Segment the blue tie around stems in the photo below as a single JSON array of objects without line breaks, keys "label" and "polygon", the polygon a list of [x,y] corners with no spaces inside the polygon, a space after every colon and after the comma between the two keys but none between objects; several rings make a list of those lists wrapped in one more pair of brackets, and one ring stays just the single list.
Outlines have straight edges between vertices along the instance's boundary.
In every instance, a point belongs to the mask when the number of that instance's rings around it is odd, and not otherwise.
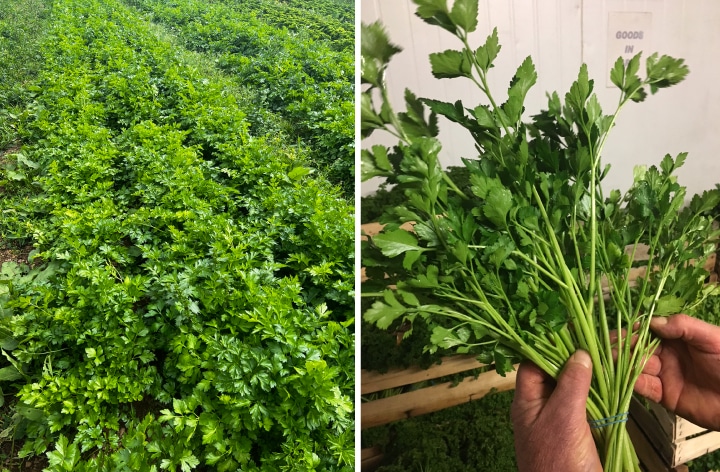
[{"label": "blue tie around stems", "polygon": [[589,420],[590,426],[593,429],[605,427],[610,425],[627,421],[628,419],[629,412],[623,412],[609,417],[596,420]]}]

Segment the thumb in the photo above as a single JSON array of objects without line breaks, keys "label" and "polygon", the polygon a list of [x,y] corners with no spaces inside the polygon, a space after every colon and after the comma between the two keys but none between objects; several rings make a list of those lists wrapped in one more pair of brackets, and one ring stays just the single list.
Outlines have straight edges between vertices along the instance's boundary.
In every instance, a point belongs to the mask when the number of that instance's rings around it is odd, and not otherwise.
[{"label": "thumb", "polygon": [[[578,350],[571,355],[557,380],[557,385],[553,394],[547,406],[559,411],[566,411],[568,415],[573,418],[585,418],[586,403],[592,379],[592,363],[590,355],[585,350]],[[554,406],[549,404],[554,402]]]}]

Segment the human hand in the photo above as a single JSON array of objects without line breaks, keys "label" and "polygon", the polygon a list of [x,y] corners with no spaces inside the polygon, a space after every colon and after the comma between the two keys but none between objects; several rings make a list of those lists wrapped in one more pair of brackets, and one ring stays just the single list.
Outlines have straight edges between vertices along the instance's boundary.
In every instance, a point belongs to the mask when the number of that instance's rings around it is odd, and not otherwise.
[{"label": "human hand", "polygon": [[519,472],[602,472],[602,467],[586,416],[586,402],[592,378],[591,359],[587,352],[578,350],[570,357],[556,382],[531,362],[523,362],[518,369],[515,394],[511,409],[511,416],[514,429],[515,445],[518,468]]},{"label": "human hand", "polygon": [[651,320],[650,328],[661,340],[660,345],[648,360],[633,389],[639,394],[662,405],[668,409],[698,425],[713,430],[720,430],[720,328],[683,314],[666,317],[655,317]]}]

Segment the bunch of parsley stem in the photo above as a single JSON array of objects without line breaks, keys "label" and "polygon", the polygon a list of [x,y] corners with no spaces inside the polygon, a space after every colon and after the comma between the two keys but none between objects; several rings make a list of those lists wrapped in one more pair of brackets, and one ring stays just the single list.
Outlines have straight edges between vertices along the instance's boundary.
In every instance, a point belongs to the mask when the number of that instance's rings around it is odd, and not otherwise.
[{"label": "bunch of parsley stem", "polygon": [[[667,280],[677,285],[672,264],[688,263],[658,243],[676,230],[672,221],[663,216],[658,225],[639,228],[637,234],[623,231],[623,223],[608,216],[600,183],[608,169],[600,171],[600,156],[618,114],[628,101],[644,101],[647,85],[652,93],[681,81],[688,72],[681,60],[653,55],[647,60],[648,74],[644,81],[638,76],[639,54],[625,64],[620,58],[611,72],[611,81],[622,91],[615,113],[603,116],[585,66],[568,93],[564,111],[554,93],[546,117],[555,120],[562,130],[559,135],[573,138],[563,143],[552,130],[558,145],[565,148],[568,158],[578,158],[577,174],[567,178],[573,192],[571,210],[569,215],[560,209],[564,230],[555,228],[558,215],[547,181],[509,175],[502,191],[523,194],[523,204],[536,208],[538,214],[533,222],[492,218],[482,207],[490,221],[512,240],[507,255],[524,262],[524,291],[556,293],[568,314],[562,326],[550,325],[538,331],[518,328],[528,316],[533,327],[536,307],[513,305],[501,281],[499,262],[488,284],[483,278],[490,275],[486,259],[462,256],[464,267],[454,266],[453,276],[462,278],[463,287],[458,288],[452,279],[433,286],[433,293],[451,304],[401,308],[403,313],[438,315],[458,321],[454,328],[476,328],[477,346],[491,347],[499,373],[508,369],[508,358],[526,358],[556,379],[570,356],[578,349],[587,350],[593,362],[593,379],[586,405],[588,417],[593,420],[608,419],[609,423],[592,430],[606,471],[639,471],[639,464],[625,424],[636,380],[660,341],[651,339],[649,327]],[[431,55],[433,74],[438,78],[469,77],[490,102],[471,111],[480,126],[494,130],[476,138],[479,151],[492,163],[509,170],[505,157],[515,155],[517,142],[527,163],[529,136],[542,131],[545,123],[534,121],[535,129],[522,124],[522,102],[537,78],[532,63],[525,61],[511,83],[507,102],[499,106],[489,90],[487,74],[499,50],[496,29],[477,52],[469,45],[468,34],[477,28],[477,7],[472,0],[456,0],[451,10],[431,0],[413,0],[418,6],[417,15],[430,24],[444,28],[461,40],[464,48]],[[379,114],[371,109],[368,130],[382,128],[401,141],[400,154],[413,151],[414,135],[437,136],[436,122],[424,122],[422,105],[410,92],[406,97],[409,112],[400,116],[393,112],[383,75],[388,59],[400,50],[371,27],[368,31],[378,51],[368,63],[367,82],[380,91],[383,103]],[[427,198],[421,208],[428,226],[448,255],[453,252],[452,244],[442,236],[446,229],[439,222],[454,211],[450,202],[425,188],[438,180],[425,181],[414,197]],[[640,242],[648,244],[647,273],[631,291],[630,282],[632,262]],[[440,113],[470,129],[457,101],[454,111],[447,111],[451,104],[426,99],[433,113]],[[393,295],[387,292],[364,295],[386,298],[372,314],[378,317],[387,306],[390,320],[400,315]],[[443,171],[439,171],[446,188],[465,201],[471,200]],[[491,115],[489,127],[481,124],[477,109]],[[425,167],[438,167],[437,154],[429,153]],[[377,175],[386,175],[390,166],[386,155]],[[523,240],[519,245],[509,224],[515,225]],[[673,203],[683,199],[684,191],[674,190]],[[393,257],[407,250],[392,249],[382,253]],[[487,250],[487,245],[466,245],[464,249]],[[618,255],[628,243],[631,250],[618,262]],[[613,206],[620,202],[619,193],[608,201]],[[609,234],[625,232],[620,242]],[[466,338],[459,341],[467,349],[473,346]],[[613,320],[606,309],[607,302],[615,312]],[[576,155],[572,146],[576,141],[582,145]],[[633,202],[632,188],[623,202]],[[424,132],[412,131],[419,125]],[[403,237],[393,242],[406,243]],[[474,195],[486,199],[473,189]],[[693,221],[683,223],[691,228]]]},{"label": "bunch of parsley stem", "polygon": [[[452,310],[443,310],[442,314],[469,324],[478,323],[491,332],[500,344],[520,353],[554,378],[558,376],[566,360],[578,348],[585,349],[592,358],[594,379],[587,402],[587,412],[590,419],[599,420],[628,412],[634,385],[645,362],[657,346],[657,341],[649,341],[649,323],[654,307],[654,302],[647,314],[641,315],[639,304],[633,307],[628,284],[629,268],[619,277],[607,273],[610,290],[610,298],[616,310],[617,343],[612,345],[600,280],[597,276],[597,256],[609,260],[597,227],[597,199],[603,200],[598,174],[600,155],[607,137],[605,132],[596,147],[591,148],[592,166],[588,191],[590,199],[589,266],[586,271],[580,270],[576,279],[569,267],[537,188],[533,186],[533,197],[544,222],[546,238],[534,233],[535,251],[533,258],[515,249],[511,254],[524,260],[555,284],[560,293],[569,314],[571,329],[566,325],[556,332],[546,333],[547,337],[530,334],[530,341],[523,339],[494,307],[472,270],[468,275],[478,300],[470,300],[462,292],[446,287],[442,292],[444,298],[463,302],[478,308],[477,313],[462,313]],[[637,459],[624,424],[620,421],[592,431],[599,448],[604,449],[604,465],[607,470],[638,470]],[[480,80],[473,79],[495,110],[499,108],[490,93],[484,71],[473,61]],[[411,141],[404,132],[391,108],[389,114],[396,132],[385,128],[408,145]],[[630,350],[630,339],[625,333],[638,323],[636,349]],[[577,264],[582,270],[582,263],[577,236],[573,231],[572,236]],[[651,238],[648,267],[652,267],[658,236]],[[612,124],[620,110],[633,94],[624,92],[612,119]],[[463,199],[468,198],[450,179],[444,178],[450,188]],[[504,132],[513,135],[516,129],[502,120],[502,114],[498,113]],[[660,295],[668,267],[664,267],[661,281],[654,300]],[[390,108],[386,87],[381,87],[381,94],[385,104]],[[433,225],[443,212],[443,208],[434,208]],[[643,299],[647,288],[647,280],[643,280],[639,299]],[[639,236],[632,248],[633,256],[639,242]],[[579,225],[573,213],[573,226],[578,229]],[[466,38],[461,38],[466,48],[470,50]],[[583,129],[590,142],[590,130]],[[533,280],[546,284],[540,276]],[[596,299],[599,312],[596,317],[595,309]],[[483,314],[491,319],[484,319]]]}]

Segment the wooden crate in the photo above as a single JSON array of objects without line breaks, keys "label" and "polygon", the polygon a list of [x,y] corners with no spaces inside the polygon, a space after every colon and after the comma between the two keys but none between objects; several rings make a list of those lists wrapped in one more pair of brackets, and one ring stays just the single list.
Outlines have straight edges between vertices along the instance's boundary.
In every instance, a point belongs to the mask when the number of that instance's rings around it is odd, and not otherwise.
[{"label": "wooden crate", "polygon": [[634,398],[630,410],[630,420],[627,426],[639,457],[644,464],[653,465],[647,470],[672,470],[685,463],[720,448],[720,432],[709,431],[671,413],[661,406],[653,402],[648,402],[648,408],[639,400]]}]

